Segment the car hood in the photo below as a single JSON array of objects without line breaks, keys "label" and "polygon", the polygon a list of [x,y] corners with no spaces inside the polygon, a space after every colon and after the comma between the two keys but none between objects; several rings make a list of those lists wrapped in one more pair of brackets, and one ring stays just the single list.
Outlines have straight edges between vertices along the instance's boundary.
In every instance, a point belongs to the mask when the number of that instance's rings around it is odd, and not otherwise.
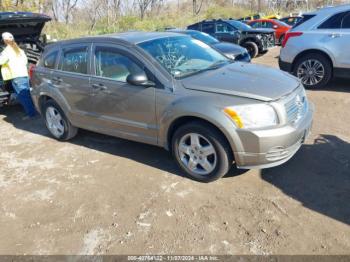
[{"label": "car hood", "polygon": [[246,49],[238,45],[233,44],[229,43],[219,42],[218,43],[214,43],[212,46],[220,51],[225,54],[232,54],[237,55],[248,52],[246,50]]},{"label": "car hood", "polygon": [[10,32],[15,36],[16,41],[20,42],[29,41],[35,41],[39,39],[41,33],[44,26],[46,22],[50,21],[51,19],[50,17],[45,15],[26,12],[0,12],[0,35],[4,32]]},{"label": "car hood", "polygon": [[181,80],[185,88],[195,90],[214,93],[231,95],[255,99],[263,101],[271,101],[276,100],[290,93],[298,87],[300,83],[296,78],[282,71],[268,67],[245,63],[235,62],[233,63],[215,70],[205,71]]}]

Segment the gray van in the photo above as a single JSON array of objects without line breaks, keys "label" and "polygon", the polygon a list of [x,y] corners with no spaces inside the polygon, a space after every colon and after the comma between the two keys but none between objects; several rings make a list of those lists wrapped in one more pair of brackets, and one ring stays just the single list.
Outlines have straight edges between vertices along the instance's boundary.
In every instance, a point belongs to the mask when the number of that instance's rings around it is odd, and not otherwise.
[{"label": "gray van", "polygon": [[37,108],[44,118],[49,131],[57,140],[68,140],[74,137],[80,128],[135,141],[159,146],[171,151],[178,165],[193,179],[204,182],[212,181],[226,175],[234,163],[236,167],[246,169],[271,167],[284,163],[295,154],[309,133],[313,115],[313,107],[307,100],[303,86],[296,78],[279,70],[246,63],[234,62],[204,43],[188,36],[167,32],[142,33],[138,32],[76,39],[57,43],[47,46],[37,66],[33,71],[32,84],[32,97]]}]

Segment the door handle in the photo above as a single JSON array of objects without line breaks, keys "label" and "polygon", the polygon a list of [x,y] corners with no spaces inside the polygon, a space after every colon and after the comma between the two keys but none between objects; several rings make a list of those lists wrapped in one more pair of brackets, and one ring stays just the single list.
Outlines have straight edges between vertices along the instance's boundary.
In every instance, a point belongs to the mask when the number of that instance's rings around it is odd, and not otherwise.
[{"label": "door handle", "polygon": [[96,90],[102,91],[107,90],[107,87],[104,85],[100,83],[101,84],[92,84],[92,88]]},{"label": "door handle", "polygon": [[331,34],[327,35],[332,38],[338,38],[342,36],[343,35],[336,33]]}]

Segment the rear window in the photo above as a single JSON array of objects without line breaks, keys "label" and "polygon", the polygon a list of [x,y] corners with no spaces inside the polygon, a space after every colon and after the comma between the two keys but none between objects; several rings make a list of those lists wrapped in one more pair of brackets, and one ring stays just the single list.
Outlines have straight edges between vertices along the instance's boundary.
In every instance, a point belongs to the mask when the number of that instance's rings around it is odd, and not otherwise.
[{"label": "rear window", "polygon": [[76,47],[78,48],[67,49],[63,51],[63,55],[61,59],[60,65],[60,69],[63,71],[77,73],[83,74],[87,74],[87,60],[88,56],[87,47]]},{"label": "rear window", "polygon": [[292,27],[294,28],[304,23],[314,17],[316,16],[314,15],[303,15],[302,18]]},{"label": "rear window", "polygon": [[200,30],[200,26],[197,22],[197,24],[195,24],[188,26],[188,29],[196,30]]},{"label": "rear window", "polygon": [[55,66],[58,54],[58,51],[54,51],[43,58],[42,63],[41,65],[46,68],[51,69],[55,69]]}]

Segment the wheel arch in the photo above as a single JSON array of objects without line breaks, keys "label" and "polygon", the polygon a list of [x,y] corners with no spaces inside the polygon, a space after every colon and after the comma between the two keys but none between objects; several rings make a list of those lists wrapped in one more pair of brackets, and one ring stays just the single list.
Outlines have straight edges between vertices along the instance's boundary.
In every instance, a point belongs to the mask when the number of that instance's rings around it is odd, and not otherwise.
[{"label": "wheel arch", "polygon": [[228,138],[224,131],[215,124],[205,119],[198,116],[192,116],[188,115],[190,116],[181,116],[173,120],[170,125],[168,129],[166,134],[167,140],[166,146],[169,151],[173,150],[172,149],[172,139],[174,135],[174,134],[178,128],[186,124],[193,122],[200,122],[204,124],[205,126],[209,126],[216,130],[223,138],[228,145],[230,145],[230,148],[233,159],[234,157],[234,148],[232,147],[232,143]]},{"label": "wheel arch", "polygon": [[249,36],[244,38],[240,41],[240,45],[242,45],[247,42],[253,42],[260,48],[262,45],[261,41],[255,37],[251,36]]},{"label": "wheel arch", "polygon": [[333,60],[330,55],[325,52],[325,51],[317,49],[307,49],[309,50],[305,50],[298,54],[294,59],[292,65],[292,72],[294,72],[296,64],[297,61],[302,57],[306,55],[313,54],[317,54],[322,55],[326,58],[328,59],[331,64],[332,69],[334,69],[334,65]]}]

